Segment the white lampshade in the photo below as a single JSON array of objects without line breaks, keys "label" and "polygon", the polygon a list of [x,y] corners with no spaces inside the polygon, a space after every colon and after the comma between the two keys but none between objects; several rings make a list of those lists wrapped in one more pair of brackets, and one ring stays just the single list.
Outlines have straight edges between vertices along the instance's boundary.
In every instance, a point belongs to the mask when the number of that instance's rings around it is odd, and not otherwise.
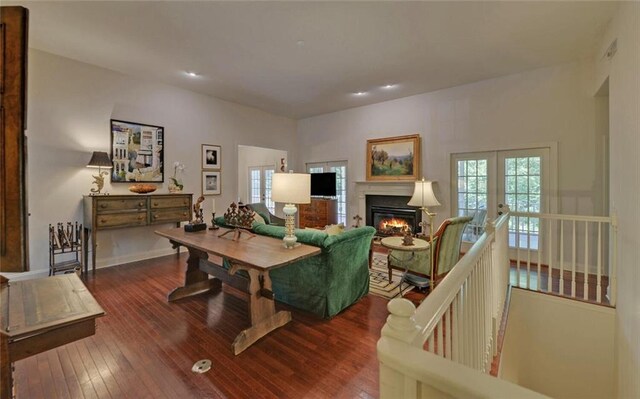
[{"label": "white lampshade", "polygon": [[296,173],[274,173],[272,179],[272,200],[276,202],[295,204],[307,204],[311,202],[310,197],[310,174]]},{"label": "white lampshade", "polygon": [[408,203],[409,206],[422,207],[427,207],[438,206],[442,205],[438,201],[433,191],[432,181],[426,181],[423,179],[415,182],[415,187],[414,192],[412,197]]}]

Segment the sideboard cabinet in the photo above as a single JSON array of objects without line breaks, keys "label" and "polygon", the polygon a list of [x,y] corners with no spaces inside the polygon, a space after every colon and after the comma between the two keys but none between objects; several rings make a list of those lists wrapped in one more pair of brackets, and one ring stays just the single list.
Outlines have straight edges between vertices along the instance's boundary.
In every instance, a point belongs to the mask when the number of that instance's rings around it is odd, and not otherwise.
[{"label": "sideboard cabinet", "polygon": [[88,269],[88,236],[90,230],[91,234],[92,271],[95,271],[96,263],[96,233],[100,230],[132,227],[168,223],[175,223],[179,227],[181,222],[191,220],[192,194],[155,194],[137,195],[117,195],[83,196],[84,219],[83,260],[86,273]]},{"label": "sideboard cabinet", "polygon": [[310,204],[302,204],[298,205],[299,209],[299,227],[302,228],[308,227],[315,228],[323,228],[328,225],[337,223],[337,200],[333,199],[316,198],[312,198]]}]

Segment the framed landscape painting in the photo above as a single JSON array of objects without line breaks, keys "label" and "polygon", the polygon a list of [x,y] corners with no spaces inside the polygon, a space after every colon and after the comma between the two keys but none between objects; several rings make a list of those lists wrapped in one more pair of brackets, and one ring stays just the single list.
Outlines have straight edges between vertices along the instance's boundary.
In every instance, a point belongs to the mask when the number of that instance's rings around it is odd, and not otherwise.
[{"label": "framed landscape painting", "polygon": [[421,161],[420,154],[420,135],[408,135],[379,139],[375,139],[367,140],[367,173],[366,180],[371,181],[417,180],[419,178]]},{"label": "framed landscape painting", "polygon": [[221,171],[202,171],[202,195],[217,195],[221,194]]},{"label": "framed landscape painting", "polygon": [[110,178],[113,183],[122,182],[164,182],[164,171],[163,167],[164,157],[164,127],[117,120],[111,119],[111,158],[113,165]]}]

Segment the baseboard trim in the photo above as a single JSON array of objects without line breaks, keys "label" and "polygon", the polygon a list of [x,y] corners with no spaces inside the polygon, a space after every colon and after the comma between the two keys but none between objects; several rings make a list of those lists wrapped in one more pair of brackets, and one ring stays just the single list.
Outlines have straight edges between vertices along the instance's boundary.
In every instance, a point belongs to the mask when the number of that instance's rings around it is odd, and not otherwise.
[{"label": "baseboard trim", "polygon": [[[176,250],[171,248],[158,249],[158,250],[141,253],[105,258],[100,258],[96,260],[96,269],[100,269],[115,266],[146,260],[163,256],[171,255],[176,253]],[[180,246],[180,252],[186,252],[186,248]]]}]

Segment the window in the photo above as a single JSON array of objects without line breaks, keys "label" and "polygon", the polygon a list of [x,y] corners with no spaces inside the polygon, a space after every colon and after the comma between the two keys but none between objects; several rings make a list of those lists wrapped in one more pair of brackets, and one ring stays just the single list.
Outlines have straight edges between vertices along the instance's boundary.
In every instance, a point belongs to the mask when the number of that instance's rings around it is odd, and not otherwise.
[{"label": "window", "polygon": [[347,161],[338,161],[336,162],[314,163],[307,164],[307,169],[308,173],[314,173],[335,172],[336,174],[337,214],[338,223],[343,223],[346,227],[347,213]]}]

